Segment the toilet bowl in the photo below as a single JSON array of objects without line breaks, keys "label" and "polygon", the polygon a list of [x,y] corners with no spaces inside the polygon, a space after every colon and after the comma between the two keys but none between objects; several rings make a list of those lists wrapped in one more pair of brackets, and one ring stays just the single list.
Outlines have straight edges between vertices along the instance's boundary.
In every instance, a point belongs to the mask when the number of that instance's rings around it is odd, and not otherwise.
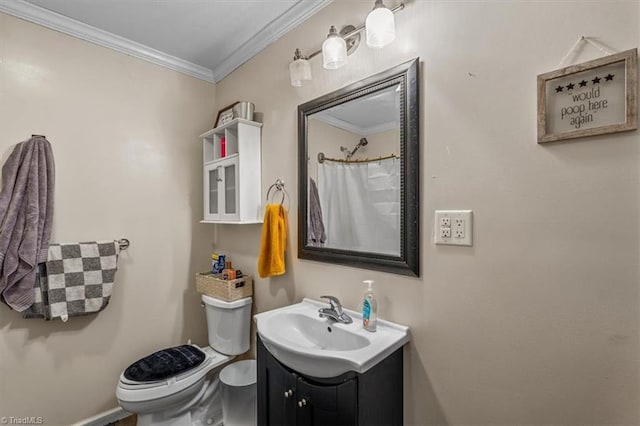
[{"label": "toilet bowl", "polygon": [[149,381],[136,381],[126,377],[122,371],[116,391],[116,397],[121,407],[128,412],[138,413],[138,426],[154,425],[162,426],[218,425],[222,424],[222,395],[219,374],[223,367],[236,356],[249,350],[249,334],[252,297],[226,302],[202,294],[202,300],[206,310],[209,346],[202,348],[192,345],[204,353],[204,361],[196,367],[161,380]]}]

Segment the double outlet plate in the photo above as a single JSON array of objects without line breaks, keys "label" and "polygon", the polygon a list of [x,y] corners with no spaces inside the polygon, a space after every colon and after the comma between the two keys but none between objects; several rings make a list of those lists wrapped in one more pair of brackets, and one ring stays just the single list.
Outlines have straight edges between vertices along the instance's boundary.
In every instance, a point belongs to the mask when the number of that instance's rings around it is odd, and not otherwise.
[{"label": "double outlet plate", "polygon": [[450,245],[472,246],[472,210],[437,210],[435,213],[435,244]]}]

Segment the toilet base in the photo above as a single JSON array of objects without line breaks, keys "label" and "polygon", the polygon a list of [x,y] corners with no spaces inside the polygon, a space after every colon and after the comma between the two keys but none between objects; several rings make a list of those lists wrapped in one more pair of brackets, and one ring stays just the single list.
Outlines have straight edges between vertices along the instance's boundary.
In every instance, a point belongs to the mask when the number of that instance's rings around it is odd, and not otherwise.
[{"label": "toilet base", "polygon": [[223,423],[220,384],[218,377],[218,371],[210,372],[208,378],[196,396],[189,401],[184,401],[184,403],[178,406],[174,406],[161,411],[142,413],[138,413],[137,426],[221,426]]},{"label": "toilet base", "polygon": [[137,426],[191,426],[192,424],[191,413],[188,411],[178,416],[171,415],[167,417],[167,413],[160,412],[156,413],[138,414],[137,421]]}]

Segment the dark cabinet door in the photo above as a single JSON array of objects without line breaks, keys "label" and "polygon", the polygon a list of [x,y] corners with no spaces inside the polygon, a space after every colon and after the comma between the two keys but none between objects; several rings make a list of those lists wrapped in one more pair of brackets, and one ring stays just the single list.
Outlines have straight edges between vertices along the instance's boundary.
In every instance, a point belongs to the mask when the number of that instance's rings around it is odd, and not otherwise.
[{"label": "dark cabinet door", "polygon": [[[296,387],[296,375],[288,371],[271,356],[267,356],[266,349],[261,344],[257,346],[259,351],[258,360],[258,424],[261,426],[292,426],[296,424],[295,414],[297,396]],[[261,354],[262,351],[266,352]]]},{"label": "dark cabinet door", "polygon": [[317,385],[298,377],[297,381],[296,416],[298,426],[353,426],[357,425],[357,379],[351,379],[336,385]]}]

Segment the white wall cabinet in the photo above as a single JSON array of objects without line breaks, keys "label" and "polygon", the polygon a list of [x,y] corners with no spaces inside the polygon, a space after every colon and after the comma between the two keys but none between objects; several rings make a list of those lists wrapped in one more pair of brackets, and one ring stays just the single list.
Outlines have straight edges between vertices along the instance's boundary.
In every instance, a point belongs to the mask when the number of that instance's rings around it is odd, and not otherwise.
[{"label": "white wall cabinet", "polygon": [[202,223],[232,223],[237,224],[262,222],[261,187],[261,130],[262,124],[238,118],[225,125],[220,126],[201,135],[203,139],[204,214]]}]

